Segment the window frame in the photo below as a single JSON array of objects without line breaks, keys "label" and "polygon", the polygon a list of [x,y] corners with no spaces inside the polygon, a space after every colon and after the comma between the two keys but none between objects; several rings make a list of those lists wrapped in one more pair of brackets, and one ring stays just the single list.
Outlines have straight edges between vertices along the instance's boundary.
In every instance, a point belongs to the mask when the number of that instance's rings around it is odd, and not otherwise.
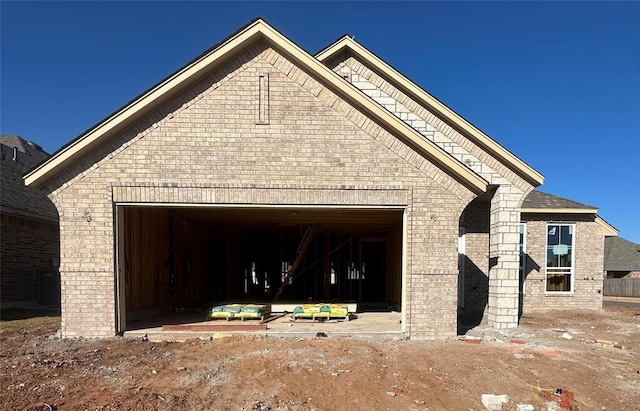
[{"label": "window frame", "polygon": [[[555,222],[546,224],[545,237],[545,251],[544,284],[545,289],[544,290],[545,295],[573,295],[575,291],[575,264],[576,258],[575,251],[576,229],[576,223]],[[570,280],[569,287],[570,285],[570,290],[568,291],[548,290],[549,269],[556,269],[560,267],[549,267],[548,264],[549,238],[549,232],[550,228],[555,226],[559,231],[563,227],[569,227],[571,234],[571,242],[570,246],[571,264],[568,272]],[[564,266],[559,268],[565,268]]]},{"label": "window frame", "polygon": [[[520,292],[523,296],[525,294],[526,280],[526,273],[527,243],[527,222],[521,222],[519,226],[519,235],[521,236],[521,240],[519,242],[519,270]],[[546,288],[546,281],[545,283],[545,290]]]}]

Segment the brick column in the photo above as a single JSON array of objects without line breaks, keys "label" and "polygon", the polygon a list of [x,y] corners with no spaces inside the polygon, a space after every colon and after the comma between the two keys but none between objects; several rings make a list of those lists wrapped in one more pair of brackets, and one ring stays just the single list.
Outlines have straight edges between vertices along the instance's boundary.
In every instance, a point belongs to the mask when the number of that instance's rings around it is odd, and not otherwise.
[{"label": "brick column", "polygon": [[490,237],[489,286],[487,316],[489,326],[500,329],[514,328],[518,326],[519,298],[519,244],[520,204],[524,194],[521,190],[511,185],[500,185],[491,200],[490,225]]}]

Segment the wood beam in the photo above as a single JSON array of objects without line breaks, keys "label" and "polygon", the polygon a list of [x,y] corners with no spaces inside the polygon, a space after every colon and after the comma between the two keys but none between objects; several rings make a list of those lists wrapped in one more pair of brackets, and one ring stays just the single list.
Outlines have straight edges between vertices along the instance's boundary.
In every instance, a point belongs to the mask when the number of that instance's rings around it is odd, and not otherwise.
[{"label": "wood beam", "polygon": [[319,224],[315,224],[310,226],[308,230],[305,233],[298,248],[298,254],[296,258],[283,281],[279,289],[274,298],[274,301],[278,300],[281,294],[286,287],[304,258],[309,247],[313,240],[318,229]]}]

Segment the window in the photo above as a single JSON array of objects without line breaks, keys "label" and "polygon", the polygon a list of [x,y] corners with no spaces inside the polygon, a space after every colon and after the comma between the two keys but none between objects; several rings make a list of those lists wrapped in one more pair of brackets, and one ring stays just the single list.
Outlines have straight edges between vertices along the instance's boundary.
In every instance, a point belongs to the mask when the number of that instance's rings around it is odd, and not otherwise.
[{"label": "window", "polygon": [[362,277],[361,277],[361,273],[354,262],[350,262],[347,268],[347,278],[350,280],[356,280],[360,279],[360,278],[364,279],[364,261],[362,264]]},{"label": "window", "polygon": [[573,260],[574,238],[575,225],[570,224],[547,225],[547,247],[546,270],[546,292],[573,292],[573,275],[574,267]]},{"label": "window", "polygon": [[[281,263],[281,283],[283,283],[289,272],[292,267],[292,262],[284,261],[282,262]],[[292,284],[293,282],[293,278],[294,277],[290,278],[288,284]]]}]

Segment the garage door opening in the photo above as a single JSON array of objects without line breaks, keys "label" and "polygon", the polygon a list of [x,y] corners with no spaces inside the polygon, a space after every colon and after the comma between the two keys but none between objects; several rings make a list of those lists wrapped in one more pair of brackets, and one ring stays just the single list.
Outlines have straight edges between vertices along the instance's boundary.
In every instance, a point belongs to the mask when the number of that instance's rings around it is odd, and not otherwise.
[{"label": "garage door opening", "polygon": [[125,321],[118,327],[123,331],[131,327],[132,322],[145,318],[184,310],[202,312],[211,306],[232,303],[275,304],[351,303],[360,312],[400,312],[402,302],[402,264],[403,208],[322,208],[300,207],[245,208],[237,207],[173,207],[138,205],[119,205],[117,209],[118,221],[117,241],[119,318]]}]

